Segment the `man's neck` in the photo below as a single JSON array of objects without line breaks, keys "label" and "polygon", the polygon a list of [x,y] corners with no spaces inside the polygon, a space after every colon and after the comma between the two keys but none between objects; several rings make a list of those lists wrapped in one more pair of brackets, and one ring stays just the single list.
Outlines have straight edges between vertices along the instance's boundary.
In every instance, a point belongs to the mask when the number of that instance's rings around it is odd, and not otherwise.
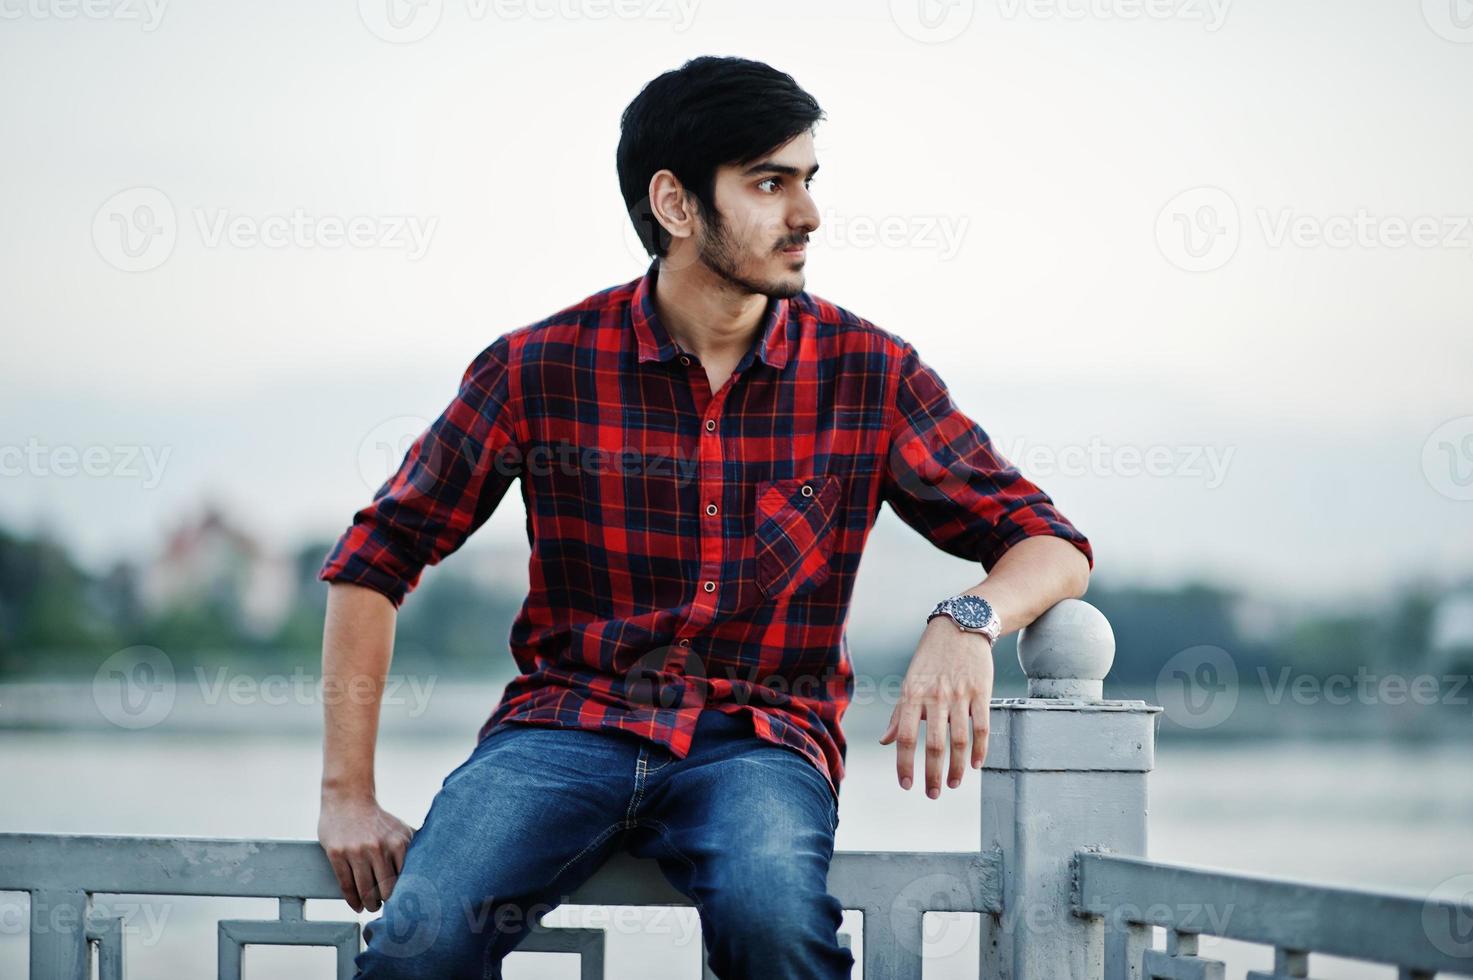
[{"label": "man's neck", "polygon": [[765,295],[741,291],[699,262],[693,262],[679,270],[673,270],[662,262],[655,281],[654,302],[660,322],[680,347],[694,354],[704,363],[736,363],[755,343],[768,300]]}]

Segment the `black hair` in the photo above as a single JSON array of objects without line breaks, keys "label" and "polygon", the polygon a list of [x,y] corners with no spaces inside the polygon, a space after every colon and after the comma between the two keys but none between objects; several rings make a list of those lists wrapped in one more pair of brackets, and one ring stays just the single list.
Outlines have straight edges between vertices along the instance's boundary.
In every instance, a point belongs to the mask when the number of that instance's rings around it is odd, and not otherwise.
[{"label": "black hair", "polygon": [[652,256],[665,257],[670,237],[654,216],[648,198],[650,180],[660,169],[669,169],[691,193],[704,220],[715,221],[717,214],[714,198],[715,172],[720,165],[749,163],[812,128],[826,116],[815,99],[789,75],[761,62],[735,57],[700,56],[649,81],[621,115],[621,134],[616,156],[620,188],[630,218],[646,251]]}]

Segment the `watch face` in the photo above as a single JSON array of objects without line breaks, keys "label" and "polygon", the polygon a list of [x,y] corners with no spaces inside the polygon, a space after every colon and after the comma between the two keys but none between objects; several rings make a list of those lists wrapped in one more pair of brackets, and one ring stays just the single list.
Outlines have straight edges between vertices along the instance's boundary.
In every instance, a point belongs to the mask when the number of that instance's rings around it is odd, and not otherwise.
[{"label": "watch face", "polygon": [[986,600],[976,596],[967,595],[950,599],[950,611],[954,619],[962,625],[970,628],[977,629],[984,627],[991,617],[992,611],[990,605]]}]

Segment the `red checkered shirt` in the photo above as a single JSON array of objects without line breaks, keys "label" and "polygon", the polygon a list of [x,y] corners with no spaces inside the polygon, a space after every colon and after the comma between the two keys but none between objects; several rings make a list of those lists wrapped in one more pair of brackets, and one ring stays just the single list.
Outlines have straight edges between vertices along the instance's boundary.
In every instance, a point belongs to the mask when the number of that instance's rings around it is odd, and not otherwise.
[{"label": "red checkered shirt", "polygon": [[940,377],[903,338],[809,292],[768,302],[755,342],[715,393],[697,356],[679,347],[655,315],[656,260],[641,278],[601,291],[536,323],[504,333],[472,360],[456,395],[333,547],[317,577],[375,588],[399,606],[426,567],[454,552],[490,515],[516,480],[527,512],[530,590],[510,630],[510,649],[519,670],[479,734],[513,723],[630,732],[685,757],[701,710],[749,711],[756,736],[799,752],[823,773],[837,798],[847,747],[840,723],[855,688],[845,624],[861,553],[882,502],[941,550],[991,568],[1008,548],[1030,535],[1053,535],[1074,543],[1094,567],[1091,545],[1041,491],[1000,454],[982,428],[954,405]]}]

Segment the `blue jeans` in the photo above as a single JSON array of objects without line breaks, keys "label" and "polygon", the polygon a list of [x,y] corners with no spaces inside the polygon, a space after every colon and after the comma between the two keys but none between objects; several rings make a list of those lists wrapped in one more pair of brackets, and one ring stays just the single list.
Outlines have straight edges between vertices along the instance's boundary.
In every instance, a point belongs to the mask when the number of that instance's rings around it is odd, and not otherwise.
[{"label": "blue jeans", "polygon": [[401,875],[379,917],[365,927],[366,948],[356,957],[360,978],[501,978],[503,958],[620,847],[657,863],[667,880],[696,905],[712,971],[722,980],[828,980],[851,975],[854,957],[837,939],[843,907],[825,888],[838,820],[836,803],[823,774],[797,752],[758,738],[745,711],[731,716],[710,708],[702,712],[691,749],[685,759],[624,732],[594,732],[512,723],[491,731],[446,779],[409,846]]}]

